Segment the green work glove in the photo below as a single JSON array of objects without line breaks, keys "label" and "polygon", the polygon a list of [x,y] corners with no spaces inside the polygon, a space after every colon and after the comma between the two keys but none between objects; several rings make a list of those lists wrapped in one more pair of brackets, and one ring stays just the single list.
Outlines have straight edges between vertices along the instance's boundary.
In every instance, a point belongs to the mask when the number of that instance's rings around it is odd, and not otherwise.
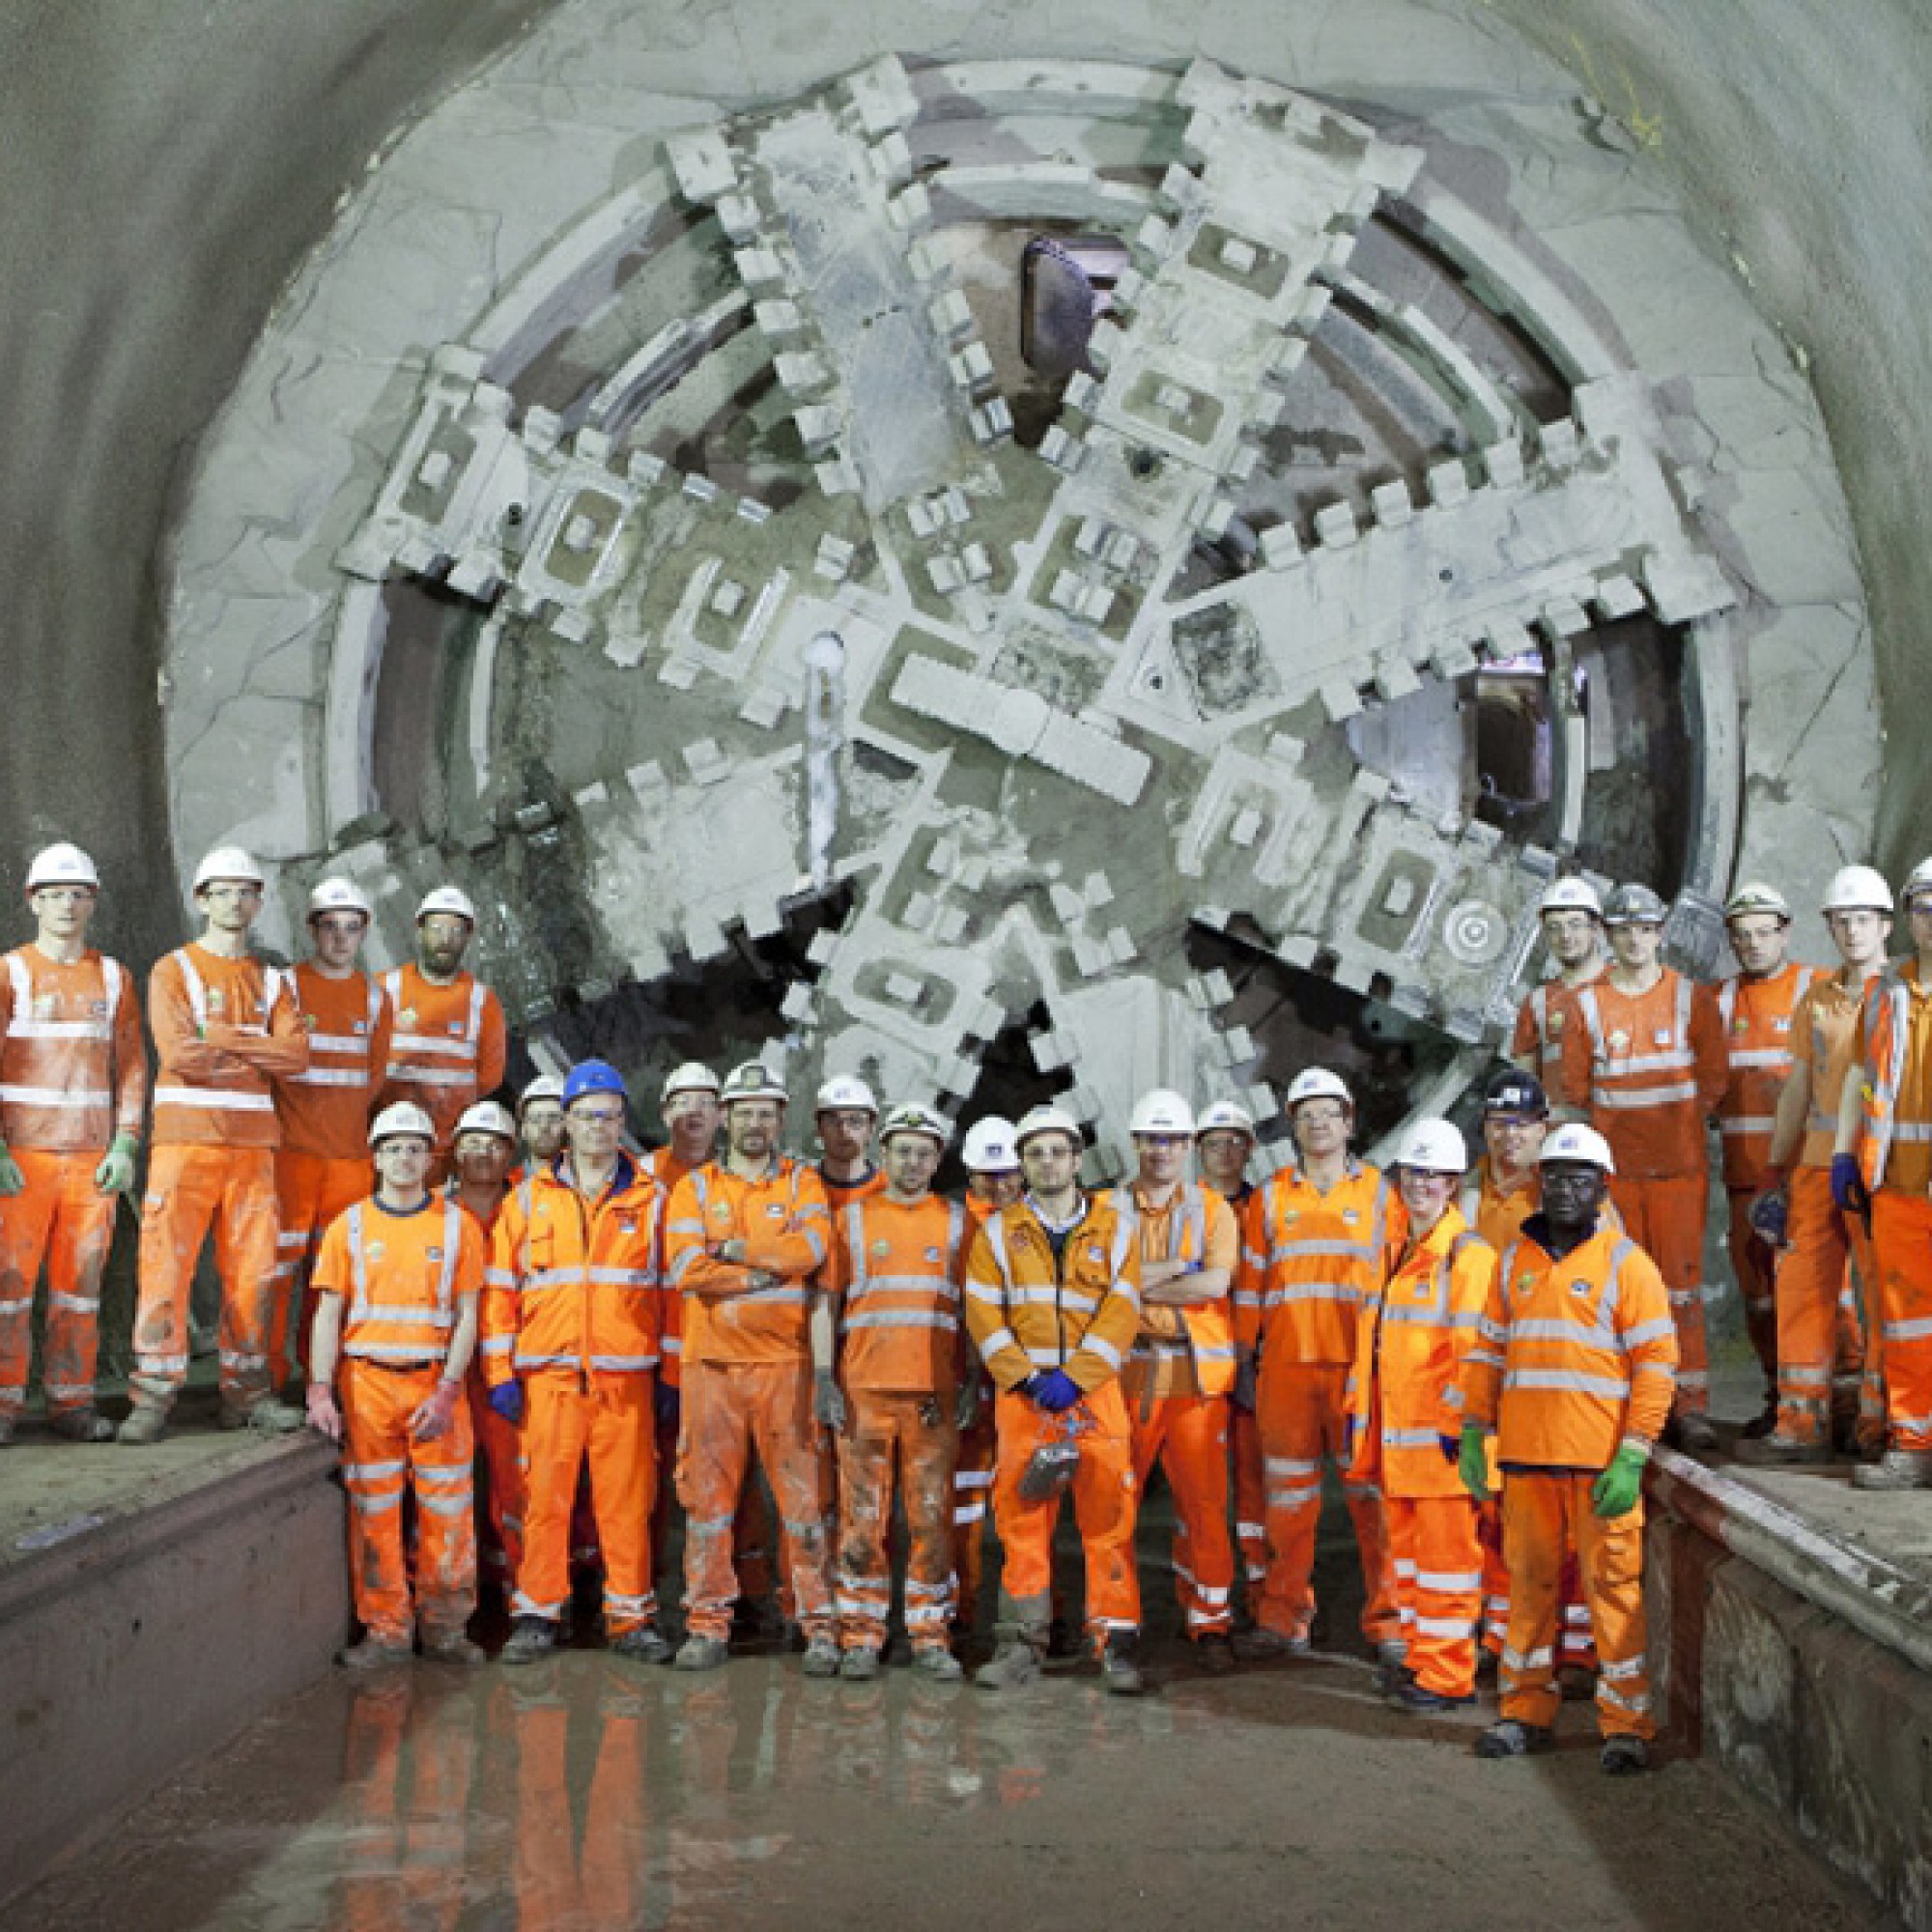
[{"label": "green work glove", "polygon": [[135,1183],[135,1159],[138,1142],[132,1134],[123,1133],[116,1136],[94,1177],[97,1188],[103,1194],[132,1193]]},{"label": "green work glove", "polygon": [[1645,1451],[1636,1445],[1626,1443],[1618,1451],[1610,1463],[1592,1485],[1591,1499],[1594,1512],[1599,1518],[1613,1519],[1625,1515],[1634,1507],[1640,1494],[1643,1472],[1647,1459]]},{"label": "green work glove", "polygon": [[1465,1423],[1461,1432],[1458,1458],[1458,1473],[1466,1490],[1477,1503],[1489,1498],[1487,1433],[1476,1423]]},{"label": "green work glove", "polygon": [[25,1178],[17,1163],[4,1144],[0,1144],[0,1197],[9,1197],[20,1194],[25,1188]]}]

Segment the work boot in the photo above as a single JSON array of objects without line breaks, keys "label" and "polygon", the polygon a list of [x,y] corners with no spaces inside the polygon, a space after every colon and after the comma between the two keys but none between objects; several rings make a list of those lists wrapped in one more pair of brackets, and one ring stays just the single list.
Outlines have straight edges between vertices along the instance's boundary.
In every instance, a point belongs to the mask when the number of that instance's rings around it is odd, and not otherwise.
[{"label": "work boot", "polygon": [[487,1661],[485,1652],[461,1630],[423,1635],[422,1656],[427,1662],[466,1667],[479,1666]]},{"label": "work boot", "polygon": [[1552,1747],[1553,1735],[1550,1727],[1527,1724],[1513,1719],[1503,1719],[1480,1734],[1473,1747],[1474,1754],[1487,1760],[1518,1757],[1547,1750]]},{"label": "work boot", "polygon": [[148,1446],[161,1441],[166,1432],[168,1409],[163,1406],[138,1401],[133,1404],[128,1416],[119,1426],[115,1437],[120,1444],[132,1446]]},{"label": "work boot", "polygon": [[1687,1411],[1675,1418],[1674,1431],[1677,1447],[1687,1454],[1699,1455],[1717,1451],[1719,1437],[1708,1417],[1700,1412]]},{"label": "work boot", "polygon": [[557,1625],[554,1619],[525,1613],[516,1617],[511,1634],[498,1654],[498,1662],[505,1665],[518,1666],[532,1664],[548,1659],[554,1653],[557,1640]]},{"label": "work boot", "polygon": [[342,1667],[354,1671],[375,1671],[412,1663],[413,1653],[408,1640],[383,1639],[372,1633],[364,1635],[360,1641],[338,1652],[336,1661]]},{"label": "work boot", "polygon": [[1265,1626],[1258,1625],[1233,1638],[1232,1649],[1235,1657],[1243,1662],[1269,1662],[1284,1659],[1304,1659],[1312,1655],[1312,1644],[1307,1636],[1293,1636]]},{"label": "work boot", "polygon": [[1853,1470],[1852,1480],[1854,1488],[1870,1492],[1901,1492],[1920,1488],[1932,1488],[1932,1452],[1889,1448],[1875,1463],[1861,1464]]},{"label": "work boot", "polygon": [[934,1682],[954,1683],[962,1681],[964,1674],[963,1667],[950,1650],[942,1646],[933,1645],[915,1649],[911,1668],[920,1676]]},{"label": "work boot", "polygon": [[974,1681],[979,1687],[998,1690],[1025,1688],[1038,1676],[1047,1649],[1047,1632],[1041,1630],[1020,1632],[1004,1636],[993,1659],[977,1672]]},{"label": "work boot", "polygon": [[656,1664],[668,1662],[672,1656],[672,1647],[655,1624],[647,1623],[628,1629],[611,1639],[610,1645],[612,1654],[638,1662]]},{"label": "work boot", "polygon": [[880,1672],[880,1660],[878,1650],[869,1647],[856,1646],[843,1651],[838,1665],[838,1676],[849,1681],[869,1681],[877,1678]]},{"label": "work boot", "polygon": [[272,1395],[265,1395],[245,1403],[222,1402],[218,1419],[220,1428],[225,1431],[248,1430],[262,1435],[276,1435],[296,1433],[305,1426],[305,1413]]},{"label": "work boot", "polygon": [[722,1667],[728,1660],[729,1651],[726,1639],[696,1634],[689,1634],[675,1655],[673,1667],[679,1671],[699,1672]]},{"label": "work boot", "polygon": [[1377,1680],[1378,1688],[1384,1695],[1392,1695],[1411,1677],[1406,1662],[1406,1648],[1401,1641],[1389,1640],[1378,1643]]},{"label": "work boot", "polygon": [[831,1636],[822,1634],[811,1637],[806,1647],[801,1667],[806,1676],[817,1678],[838,1676],[840,1670],[840,1655],[837,1643]]},{"label": "work boot", "polygon": [[[55,1435],[67,1440],[83,1443],[103,1443],[115,1439],[116,1430],[114,1425],[91,1407],[54,1411],[49,1417],[49,1427]],[[9,1437],[12,1433],[12,1420],[6,1420],[5,1426]]]},{"label": "work boot", "polygon": [[1802,1442],[1775,1431],[1754,1439],[1740,1439],[1735,1452],[1736,1462],[1747,1466],[1771,1467],[1826,1464],[1832,1460],[1832,1448],[1827,1442]]},{"label": "work boot", "polygon": [[1644,1739],[1630,1735],[1617,1735],[1605,1739],[1600,1750],[1600,1771],[1608,1776],[1627,1776],[1641,1773],[1649,1768],[1649,1752]]},{"label": "work boot", "polygon": [[1100,1661],[1104,1690],[1113,1694],[1140,1695],[1147,1687],[1137,1662],[1138,1639],[1131,1634],[1116,1634],[1107,1639]]},{"label": "work boot", "polygon": [[1475,1701],[1473,1693],[1454,1696],[1429,1690],[1410,1677],[1406,1676],[1388,1694],[1388,1701],[1396,1709],[1409,1715],[1436,1715],[1469,1708]]},{"label": "work boot", "polygon": [[1236,1659],[1233,1645],[1228,1634],[1213,1631],[1193,1641],[1193,1650],[1196,1663],[1206,1674],[1222,1675],[1232,1672],[1236,1667]]}]

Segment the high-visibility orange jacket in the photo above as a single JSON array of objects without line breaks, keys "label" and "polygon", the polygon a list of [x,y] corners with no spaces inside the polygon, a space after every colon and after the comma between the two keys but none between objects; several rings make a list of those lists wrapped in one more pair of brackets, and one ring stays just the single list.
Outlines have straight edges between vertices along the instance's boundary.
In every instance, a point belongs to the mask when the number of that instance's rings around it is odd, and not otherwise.
[{"label": "high-visibility orange jacket", "polygon": [[438,1148],[448,1148],[458,1119],[470,1104],[501,1086],[507,1060],[507,1030],[497,995],[468,972],[461,972],[447,984],[435,984],[412,961],[384,975],[383,984],[390,1005],[393,1024],[381,1103],[410,1100],[425,1108],[436,1124]]},{"label": "high-visibility orange jacket", "polygon": [[1498,1254],[1451,1207],[1422,1239],[1408,1244],[1380,1287],[1366,1298],[1358,1322],[1357,1351],[1348,1387],[1352,1476],[1378,1483],[1385,1494],[1400,1498],[1463,1495],[1456,1466],[1441,1454],[1446,1393],[1460,1382],[1463,1359],[1473,1344],[1497,1268]]},{"label": "high-visibility orange jacket", "polygon": [[[683,1295],[683,1363],[803,1360],[810,1355],[809,1316],[815,1290],[809,1280],[825,1263],[830,1247],[830,1217],[822,1183],[813,1167],[780,1156],[759,1179],[745,1178],[717,1161],[687,1175],[673,1190],[668,1207],[666,1244],[671,1285]],[[707,1300],[701,1291],[714,1286],[742,1287],[753,1272],[778,1277],[771,1286]],[[746,1241],[745,1262],[725,1262],[717,1251],[733,1238]]]},{"label": "high-visibility orange jacket", "polygon": [[147,1086],[147,1065],[138,1003],[130,977],[120,964],[91,950],[71,964],[56,963],[31,943],[5,954],[0,975],[0,1138],[11,1146],[54,1151],[104,1150],[118,1133],[140,1135]]},{"label": "high-visibility orange jacket", "polygon": [[1927,1022],[1932,991],[1919,982],[1915,959],[1882,971],[1865,988],[1859,1031],[1865,1076],[1861,1097],[1862,1118],[1859,1153],[1866,1185],[1873,1190],[1882,1185],[1922,1195],[1932,1181],[1932,1023]]},{"label": "high-visibility orange jacket", "polygon": [[1515,1240],[1524,1220],[1541,1208],[1540,1177],[1534,1162],[1505,1186],[1488,1154],[1480,1157],[1463,1198],[1462,1208],[1464,1219],[1498,1255]]},{"label": "high-visibility orange jacket", "polygon": [[493,1387],[523,1374],[549,1369],[574,1370],[587,1378],[642,1374],[654,1368],[659,1358],[656,1278],[662,1191],[620,1151],[615,1176],[599,1199],[588,1202],[574,1183],[567,1152],[552,1167],[527,1176],[509,1196],[497,1219],[482,1323],[484,1375]]},{"label": "high-visibility orange jacket", "polygon": [[1246,1251],[1235,1290],[1235,1324],[1237,1347],[1259,1354],[1264,1373],[1269,1363],[1348,1365],[1355,1359],[1356,1315],[1363,1298],[1381,1281],[1390,1247],[1406,1238],[1406,1216],[1390,1180],[1372,1165],[1352,1160],[1345,1177],[1324,1194],[1294,1169],[1282,1170],[1264,1187],[1254,1224],[1255,1242]]},{"label": "high-visibility orange jacket", "polygon": [[1143,1271],[1149,1263],[1184,1261],[1199,1268],[1225,1270],[1231,1287],[1217,1299],[1182,1307],[1142,1301],[1141,1331],[1134,1349],[1135,1375],[1151,1380],[1153,1394],[1224,1395],[1234,1386],[1236,1360],[1232,1314],[1232,1277],[1239,1264],[1240,1240],[1236,1215],[1221,1195],[1199,1184],[1180,1186],[1163,1208],[1150,1206],[1138,1185],[1117,1188],[1107,1197],[1136,1234]]},{"label": "high-visibility orange jacket", "polygon": [[845,1208],[855,1201],[883,1193],[887,1184],[886,1177],[882,1170],[872,1166],[861,1179],[851,1181],[838,1180],[827,1175],[821,1161],[815,1168],[825,1191],[829,1208],[836,1222]]},{"label": "high-visibility orange jacket", "polygon": [[1600,982],[1605,969],[1601,960],[1587,980],[1574,986],[1559,978],[1545,981],[1528,992],[1519,1009],[1509,1049],[1509,1058],[1519,1063],[1526,1062],[1548,1088],[1555,1085],[1566,1040],[1577,1025],[1576,995],[1581,985]]},{"label": "high-visibility orange jacket", "polygon": [[379,980],[358,971],[332,979],[305,960],[292,970],[295,1005],[309,1044],[309,1065],[277,1084],[274,1096],[284,1149],[336,1160],[360,1160],[368,1156],[367,1136],[375,1099],[383,1085],[388,1062],[392,1013],[387,997]]},{"label": "high-visibility orange jacket", "polygon": [[444,1362],[463,1298],[477,1296],[485,1285],[486,1240],[476,1221],[452,1201],[433,1199],[412,1211],[391,1210],[372,1195],[337,1216],[325,1235],[313,1279],[315,1291],[340,1295],[345,1303],[340,1347],[346,1356],[393,1365],[440,1366]]},{"label": "high-visibility orange jacket", "polygon": [[1690,1176],[1704,1169],[1706,1122],[1714,1113],[1730,1077],[1713,991],[1666,968],[1655,985],[1639,995],[1617,991],[1606,975],[1576,996],[1578,1024],[1567,1030],[1558,1093],[1566,1104],[1587,1108],[1593,1124],[1610,1142],[1620,1179]]},{"label": "high-visibility orange jacket", "polygon": [[1798,1165],[1828,1169],[1833,1154],[1844,1082],[1859,1060],[1862,1044],[1860,1023],[1865,987],[1847,989],[1835,976],[1821,975],[1814,980],[1795,1009],[1790,1040],[1794,1060],[1806,1065],[1809,1077],[1809,1101]]},{"label": "high-visibility orange jacket", "polygon": [[968,1260],[965,1312],[970,1334],[996,1384],[1007,1392],[1036,1374],[1061,1369],[1088,1395],[1117,1379],[1140,1327],[1139,1263],[1135,1234],[1105,1197],[1083,1196],[1080,1216],[1065,1231],[1056,1258],[1054,1237],[1028,1199],[987,1216],[974,1238]]},{"label": "high-visibility orange jacket", "polygon": [[645,1152],[639,1164],[657,1183],[664,1196],[664,1210],[660,1217],[660,1253],[658,1264],[660,1302],[660,1378],[670,1386],[680,1386],[683,1326],[682,1296],[671,1279],[668,1246],[669,1199],[680,1181],[703,1163],[687,1162],[676,1154],[669,1144]]},{"label": "high-visibility orange jacket", "polygon": [[1757,1188],[1764,1184],[1778,1100],[1793,1062],[1792,1035],[1795,1009],[1819,973],[1817,969],[1790,961],[1776,973],[1755,980],[1733,974],[1719,984],[1716,999],[1730,1076],[1717,1110],[1722,1144],[1725,1185],[1733,1189]]},{"label": "high-visibility orange jacket", "polygon": [[1457,1434],[1463,1418],[1496,1433],[1496,1455],[1503,1465],[1588,1470],[1605,1468],[1625,1442],[1648,1449],[1669,1416],[1679,1350],[1666,1289],[1657,1265],[1634,1241],[1602,1226],[1559,1262],[1542,1245],[1543,1222],[1533,1216],[1495,1272],[1475,1343],[1464,1356],[1461,1384],[1444,1398],[1443,1434]]},{"label": "high-visibility orange jacket", "polygon": [[305,1070],[310,1053],[284,973],[249,956],[232,960],[192,942],[158,960],[150,978],[148,1010],[158,1065],[154,1092],[153,1144],[270,1148],[279,1145],[279,1124],[270,1083]]},{"label": "high-visibility orange jacket", "polygon": [[953,1393],[961,1373],[961,1291],[971,1224],[963,1207],[928,1193],[915,1203],[899,1203],[877,1191],[851,1202],[834,1219],[835,1237],[828,1277],[842,1297],[838,1328],[840,1376],[846,1389],[886,1393]]}]

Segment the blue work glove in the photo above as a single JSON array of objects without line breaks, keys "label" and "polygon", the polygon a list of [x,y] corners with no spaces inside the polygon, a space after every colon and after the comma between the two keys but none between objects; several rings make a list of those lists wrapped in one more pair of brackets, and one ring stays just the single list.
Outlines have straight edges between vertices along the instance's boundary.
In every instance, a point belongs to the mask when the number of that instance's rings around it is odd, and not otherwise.
[{"label": "blue work glove", "polygon": [[1013,1385],[1010,1392],[1032,1400],[1036,1397],[1038,1386],[1042,1378],[1040,1375],[1037,1373],[1029,1376]]},{"label": "blue work glove", "polygon": [[1833,1203],[1842,1213],[1862,1214],[1869,1208],[1869,1196],[1860,1172],[1857,1156],[1850,1153],[1834,1153],[1831,1162],[1830,1181]]},{"label": "blue work glove", "polygon": [[1032,1397],[1037,1406],[1049,1414],[1059,1414],[1074,1406],[1082,1398],[1082,1391],[1063,1368],[1037,1377]]},{"label": "blue work glove", "polygon": [[678,1386],[659,1381],[654,1389],[654,1406],[657,1423],[663,1430],[670,1430],[678,1425],[681,1413],[681,1393]]},{"label": "blue work glove", "polygon": [[1611,1519],[1630,1513],[1639,1498],[1646,1457],[1642,1448],[1627,1443],[1620,1447],[1612,1461],[1593,1484],[1591,1497],[1593,1511],[1599,1518]]},{"label": "blue work glove", "polygon": [[513,1426],[522,1425],[526,1409],[526,1393],[520,1381],[513,1379],[490,1388],[488,1398],[492,1410]]},{"label": "blue work glove", "polygon": [[1767,1187],[1754,1196],[1748,1205],[1747,1217],[1752,1232],[1772,1247],[1780,1249],[1787,1245],[1789,1210],[1789,1192],[1781,1182]]},{"label": "blue work glove", "polygon": [[1451,1465],[1459,1465],[1461,1458],[1461,1435],[1438,1435],[1437,1438],[1439,1451],[1444,1461]]},{"label": "blue work glove", "polygon": [[1480,1503],[1487,1500],[1490,1492],[1486,1433],[1477,1423],[1465,1423],[1461,1433],[1458,1448],[1458,1472],[1463,1484],[1474,1500]]},{"label": "blue work glove", "polygon": [[1231,1396],[1234,1406],[1244,1413],[1254,1415],[1258,1403],[1258,1386],[1257,1368],[1254,1353],[1244,1350],[1239,1355]]}]

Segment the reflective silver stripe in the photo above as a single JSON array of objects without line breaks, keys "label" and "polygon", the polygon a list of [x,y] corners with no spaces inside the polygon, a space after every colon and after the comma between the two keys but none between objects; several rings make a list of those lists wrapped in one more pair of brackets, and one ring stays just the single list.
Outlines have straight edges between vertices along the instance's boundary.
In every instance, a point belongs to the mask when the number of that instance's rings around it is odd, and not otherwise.
[{"label": "reflective silver stripe", "polygon": [[7,1030],[9,1037],[62,1039],[76,1039],[105,1042],[112,1038],[111,1027],[99,1021],[58,1021],[13,1018]]},{"label": "reflective silver stripe", "polygon": [[369,1076],[366,1070],[324,1068],[310,1068],[299,1073],[284,1076],[291,1084],[317,1087],[359,1088],[368,1084]]},{"label": "reflective silver stripe", "polygon": [[103,1090],[81,1089],[71,1090],[0,1083],[0,1100],[16,1104],[75,1110],[106,1107],[112,1104],[113,1094]]},{"label": "reflective silver stripe", "polygon": [[428,1036],[396,1032],[391,1037],[392,1066],[395,1053],[403,1051],[469,1060],[475,1060],[478,1045],[474,1040],[445,1036]]},{"label": "reflective silver stripe", "polygon": [[659,1358],[656,1354],[634,1355],[611,1355],[592,1354],[589,1359],[589,1367],[595,1371],[631,1373],[646,1371],[656,1366]]},{"label": "reflective silver stripe", "polygon": [[1606,1111],[1627,1111],[1695,1099],[1697,1092],[1694,1082],[1683,1082],[1666,1086],[1629,1091],[1605,1090],[1600,1087],[1592,1088],[1592,1104]]},{"label": "reflective silver stripe", "polygon": [[847,1317],[842,1325],[847,1330],[869,1328],[907,1327],[941,1329],[955,1333],[959,1325],[956,1318],[951,1313],[909,1311],[869,1311]]},{"label": "reflective silver stripe", "polygon": [[1894,1142],[1917,1144],[1932,1142],[1932,1122],[1895,1122],[1892,1130],[1892,1138]]},{"label": "reflective silver stripe", "polygon": [[1272,1264],[1293,1259],[1324,1258],[1368,1261],[1375,1259],[1379,1247],[1374,1242],[1365,1243],[1335,1239],[1309,1239],[1276,1244],[1268,1250],[1267,1261]]},{"label": "reflective silver stripe", "polygon": [[1762,1135],[1771,1133],[1775,1129],[1776,1122],[1775,1117],[1741,1116],[1722,1119],[1719,1122],[1720,1133],[1731,1136]]},{"label": "reflective silver stripe", "polygon": [[1792,1056],[1788,1049],[1773,1048],[1737,1049],[1729,1054],[1729,1064],[1737,1068],[1759,1067],[1781,1069],[1789,1066]]},{"label": "reflective silver stripe", "polygon": [[1615,1399],[1627,1397],[1630,1392],[1629,1379],[1583,1376],[1568,1371],[1513,1368],[1505,1370],[1504,1389],[1551,1390],[1581,1393]]},{"label": "reflective silver stripe", "polygon": [[318,1050],[350,1054],[366,1061],[371,1040],[365,1036],[340,1036],[313,1033],[309,1037],[309,1044],[312,1051]]},{"label": "reflective silver stripe", "polygon": [[429,1067],[399,1066],[392,1061],[388,1076],[399,1084],[434,1088],[466,1088],[472,1084],[473,1074],[463,1070]]},{"label": "reflective silver stripe", "polygon": [[156,1087],[153,1096],[156,1107],[166,1105],[206,1108],[222,1111],[252,1112],[273,1112],[272,1100],[268,1094],[252,1094],[193,1087]]}]

